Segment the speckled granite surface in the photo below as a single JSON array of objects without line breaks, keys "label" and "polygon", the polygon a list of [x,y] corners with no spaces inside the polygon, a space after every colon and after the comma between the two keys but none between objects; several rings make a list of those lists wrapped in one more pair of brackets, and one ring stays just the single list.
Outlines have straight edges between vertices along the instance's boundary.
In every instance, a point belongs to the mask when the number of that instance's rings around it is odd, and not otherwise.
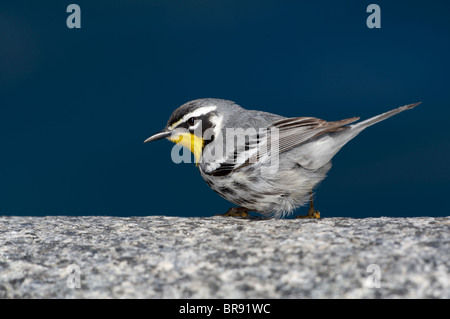
[{"label": "speckled granite surface", "polygon": [[185,218],[156,216],[123,218],[98,216],[76,217],[6,217],[0,217],[0,298],[450,298],[450,217],[438,218],[368,218],[364,219],[326,218],[319,220],[249,220],[219,217],[203,218]]}]

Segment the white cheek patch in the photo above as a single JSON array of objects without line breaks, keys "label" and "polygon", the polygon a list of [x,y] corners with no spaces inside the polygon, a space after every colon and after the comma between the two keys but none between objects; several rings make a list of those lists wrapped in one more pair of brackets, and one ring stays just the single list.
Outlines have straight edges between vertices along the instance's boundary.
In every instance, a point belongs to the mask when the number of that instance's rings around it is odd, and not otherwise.
[{"label": "white cheek patch", "polygon": [[222,127],[223,116],[214,116],[210,118],[211,123],[214,125],[214,135],[217,137],[221,131]]}]

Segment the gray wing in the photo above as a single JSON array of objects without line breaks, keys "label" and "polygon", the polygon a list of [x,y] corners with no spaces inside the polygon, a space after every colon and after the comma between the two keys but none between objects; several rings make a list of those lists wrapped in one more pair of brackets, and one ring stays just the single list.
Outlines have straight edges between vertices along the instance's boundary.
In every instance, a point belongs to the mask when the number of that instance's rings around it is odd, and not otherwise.
[{"label": "gray wing", "polygon": [[299,117],[295,118],[285,118],[276,121],[264,129],[255,130],[256,133],[248,135],[244,146],[234,145],[234,154],[230,154],[224,162],[219,164],[217,168],[208,174],[216,176],[223,176],[248,165],[258,162],[262,158],[266,156],[271,156],[275,152],[279,154],[287,151],[326,133],[337,132],[347,129],[346,125],[360,119],[357,117],[350,118],[338,121],[330,122],[316,118],[310,117]]},{"label": "gray wing", "polygon": [[357,121],[360,117],[355,117],[333,122],[329,122],[317,118],[309,117],[299,117],[295,118],[288,118],[277,121],[268,127],[267,134],[258,140],[256,144],[252,146],[257,148],[257,151],[249,154],[245,164],[237,165],[232,169],[236,170],[259,161],[263,158],[269,156],[277,155],[290,150],[300,145],[308,142],[315,138],[327,133],[339,132],[348,129],[347,124]]},{"label": "gray wing", "polygon": [[347,124],[357,121],[360,117],[354,117],[345,119],[338,121],[328,122],[321,119],[310,117],[298,117],[296,118],[289,118],[278,121],[272,124],[270,128],[275,128],[277,133],[278,130],[279,149],[279,153],[287,151],[326,133],[338,132],[349,128]]}]

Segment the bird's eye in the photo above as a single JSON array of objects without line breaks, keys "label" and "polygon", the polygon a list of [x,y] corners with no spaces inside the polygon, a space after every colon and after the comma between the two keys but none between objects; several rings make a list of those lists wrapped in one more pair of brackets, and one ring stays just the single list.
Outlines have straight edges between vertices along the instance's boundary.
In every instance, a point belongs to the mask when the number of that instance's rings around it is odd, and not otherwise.
[{"label": "bird's eye", "polygon": [[192,117],[188,119],[187,122],[190,126],[193,126],[195,122],[196,118],[194,117]]}]

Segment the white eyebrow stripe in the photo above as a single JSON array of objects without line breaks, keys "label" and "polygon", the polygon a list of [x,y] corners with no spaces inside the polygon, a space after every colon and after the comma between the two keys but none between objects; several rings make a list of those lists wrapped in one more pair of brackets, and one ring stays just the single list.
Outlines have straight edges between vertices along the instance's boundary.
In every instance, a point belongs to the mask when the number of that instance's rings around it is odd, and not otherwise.
[{"label": "white eyebrow stripe", "polygon": [[198,117],[202,115],[206,114],[212,111],[216,110],[217,107],[215,106],[204,106],[206,107],[202,107],[195,110],[194,111],[184,115],[182,119],[182,122],[184,122],[190,118],[193,117]]},{"label": "white eyebrow stripe", "polygon": [[173,123],[173,124],[168,127],[168,129],[172,130],[181,123],[181,119],[177,121]]},{"label": "white eyebrow stripe", "polygon": [[169,129],[173,129],[179,125],[181,123],[182,123],[186,122],[189,118],[194,117],[198,117],[202,115],[206,114],[212,111],[216,110],[217,106],[211,105],[212,106],[207,106],[201,107],[191,112],[184,115],[181,119],[174,123],[169,127]]}]

